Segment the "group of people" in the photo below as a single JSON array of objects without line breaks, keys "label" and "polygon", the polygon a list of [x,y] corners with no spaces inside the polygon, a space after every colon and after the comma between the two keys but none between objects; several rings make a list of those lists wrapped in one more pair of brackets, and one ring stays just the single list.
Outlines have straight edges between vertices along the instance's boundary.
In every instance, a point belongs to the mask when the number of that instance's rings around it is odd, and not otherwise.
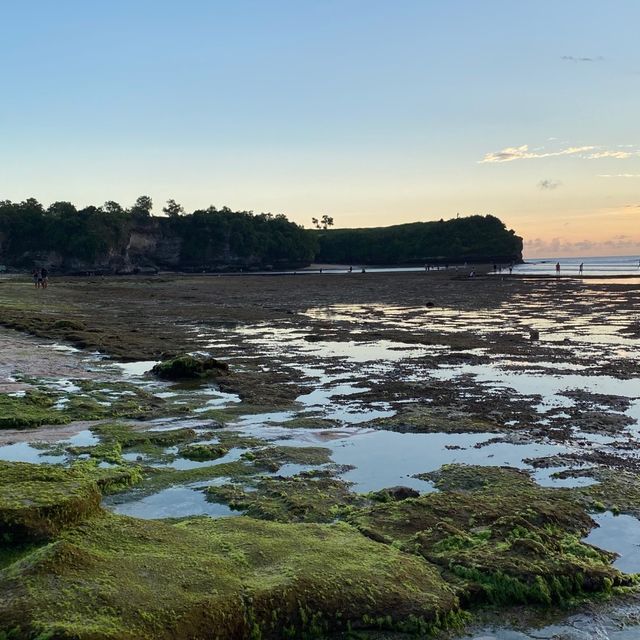
[{"label": "group of people", "polygon": [[48,272],[46,267],[39,268],[33,269],[32,274],[35,288],[41,288],[46,289],[48,285]]},{"label": "group of people", "polygon": [[[555,266],[555,271],[556,275],[560,275],[561,267],[560,263],[558,261]],[[582,261],[579,265],[578,270],[579,275],[583,275],[584,269],[584,264]]]}]

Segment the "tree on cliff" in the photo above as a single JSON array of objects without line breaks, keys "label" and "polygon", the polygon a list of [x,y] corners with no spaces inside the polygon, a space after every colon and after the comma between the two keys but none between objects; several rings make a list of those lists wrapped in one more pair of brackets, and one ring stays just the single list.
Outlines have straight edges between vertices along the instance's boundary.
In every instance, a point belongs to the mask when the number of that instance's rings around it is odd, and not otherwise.
[{"label": "tree on cliff", "polygon": [[73,215],[77,214],[77,210],[75,206],[71,203],[66,201],[59,201],[51,204],[47,209],[47,214],[54,216],[63,217],[67,215]]},{"label": "tree on cliff", "polygon": [[131,208],[130,213],[136,218],[143,218],[151,216],[151,214],[153,203],[151,197],[144,195],[138,197],[133,207]]},{"label": "tree on cliff", "polygon": [[334,218],[324,214],[321,219],[313,217],[312,222],[316,229],[322,229],[326,230],[330,227],[334,225]]},{"label": "tree on cliff", "polygon": [[124,209],[119,203],[110,200],[105,202],[102,208],[106,213],[111,214],[118,214],[120,215],[125,213]]},{"label": "tree on cliff", "polygon": [[185,211],[182,205],[178,204],[174,199],[168,199],[166,205],[162,210],[167,216],[171,217],[175,217],[183,215]]}]

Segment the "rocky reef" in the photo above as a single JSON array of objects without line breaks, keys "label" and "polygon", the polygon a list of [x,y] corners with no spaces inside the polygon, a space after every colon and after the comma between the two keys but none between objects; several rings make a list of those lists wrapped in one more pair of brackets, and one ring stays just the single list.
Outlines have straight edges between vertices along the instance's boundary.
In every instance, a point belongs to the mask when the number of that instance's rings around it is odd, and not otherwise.
[{"label": "rocky reef", "polygon": [[[611,566],[614,555],[580,542],[593,523],[573,491],[540,488],[523,471],[494,467],[448,466],[430,475],[441,491],[417,497],[408,492],[389,491],[384,498],[351,495],[343,483],[320,473],[298,478],[256,478],[256,490],[248,493],[230,487],[209,488],[210,495],[252,515],[217,519],[191,517],[173,521],[143,520],[108,513],[100,505],[101,495],[140,481],[139,467],[101,469],[96,461],[78,462],[67,469],[20,463],[0,463],[0,626],[10,638],[112,639],[133,638],[320,638],[331,632],[379,629],[422,635],[462,624],[473,607],[484,602],[502,603],[564,604],[592,593],[603,594],[633,586],[634,580]],[[313,452],[311,462],[323,462],[321,451]],[[285,455],[276,448],[274,460]]]}]

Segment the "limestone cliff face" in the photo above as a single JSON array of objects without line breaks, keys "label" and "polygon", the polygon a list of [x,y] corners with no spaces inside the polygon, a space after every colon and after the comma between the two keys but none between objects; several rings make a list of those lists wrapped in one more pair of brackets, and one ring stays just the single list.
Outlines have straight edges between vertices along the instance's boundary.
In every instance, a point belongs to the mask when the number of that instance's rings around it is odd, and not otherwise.
[{"label": "limestone cliff face", "polygon": [[[131,273],[141,270],[180,269],[182,239],[174,234],[169,234],[157,224],[151,223],[134,227],[121,241],[108,248],[107,251],[90,260],[62,254],[56,251],[26,251],[11,265],[18,267],[33,265],[45,266],[58,272],[75,273],[87,272],[122,273]],[[0,237],[0,263],[2,263],[2,237]]]},{"label": "limestone cliff face", "polygon": [[137,227],[132,230],[129,236],[128,241],[123,253],[123,268],[130,270],[141,267],[162,268],[174,269],[179,268],[181,260],[182,239],[178,236],[167,232],[157,224]]},{"label": "limestone cliff face", "polygon": [[[142,271],[175,270],[196,271],[231,268],[256,267],[263,266],[259,256],[238,256],[231,248],[228,238],[212,237],[203,237],[198,245],[198,252],[192,252],[185,248],[184,238],[173,230],[170,226],[152,219],[132,227],[123,238],[101,254],[90,260],[62,254],[56,251],[28,251],[21,254],[17,260],[10,261],[11,266],[18,268],[37,266],[45,266],[59,273],[95,273],[124,274]],[[0,264],[3,264],[2,245],[2,237],[0,234]]]}]

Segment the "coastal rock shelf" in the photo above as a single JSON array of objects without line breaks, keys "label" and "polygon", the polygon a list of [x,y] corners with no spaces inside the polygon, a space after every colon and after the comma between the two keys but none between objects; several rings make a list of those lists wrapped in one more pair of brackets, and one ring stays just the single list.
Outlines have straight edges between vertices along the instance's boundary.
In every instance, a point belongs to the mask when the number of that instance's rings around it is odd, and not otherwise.
[{"label": "coastal rock shelf", "polygon": [[[76,281],[58,283],[44,322],[28,288],[2,288],[2,316],[16,310],[12,325],[38,336],[0,329],[0,537],[0,628],[18,638],[197,638],[213,627],[221,637],[321,637],[329,633],[428,634],[443,630],[463,638],[465,625],[481,618],[482,605],[504,608],[518,603],[567,607],[611,595],[610,619],[636,587],[639,482],[640,354],[632,332],[640,291],[630,285],[458,278],[454,273],[374,274],[375,288],[347,274],[310,279],[188,278],[142,283],[133,279],[93,285],[90,305]],[[152,369],[179,354],[217,364],[214,377],[156,376]],[[82,334],[88,349],[78,349],[60,341],[72,334]],[[97,305],[116,295],[122,315]],[[163,301],[172,291],[183,304],[173,301],[171,323]],[[511,632],[486,622],[498,639]],[[275,290],[283,306],[269,306]],[[224,297],[226,306],[209,304]]]}]

